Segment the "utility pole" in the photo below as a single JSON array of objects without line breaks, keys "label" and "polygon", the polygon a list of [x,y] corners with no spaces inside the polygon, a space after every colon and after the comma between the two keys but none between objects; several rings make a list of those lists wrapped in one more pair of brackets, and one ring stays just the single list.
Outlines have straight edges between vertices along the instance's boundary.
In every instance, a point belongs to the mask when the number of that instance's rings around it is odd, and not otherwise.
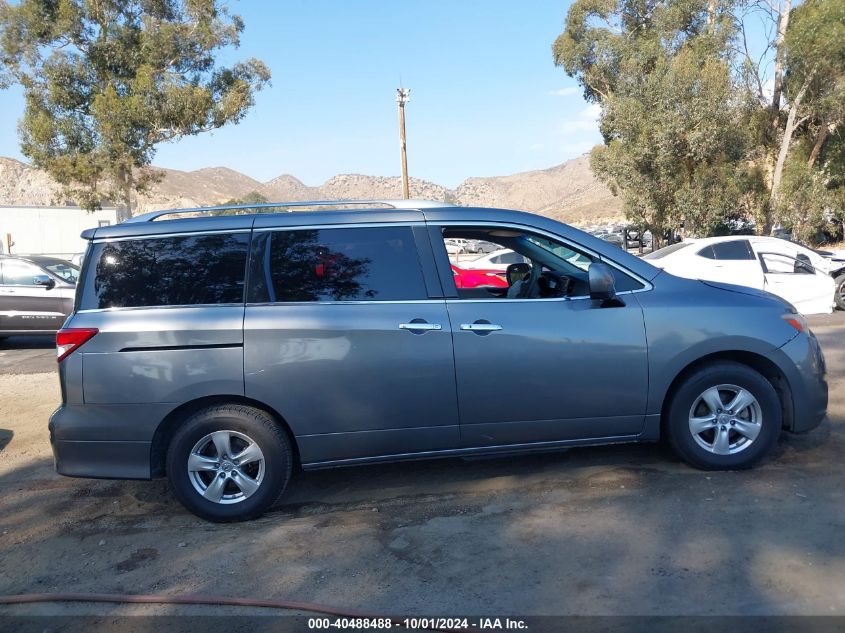
[{"label": "utility pole", "polygon": [[405,123],[405,104],[409,101],[410,89],[400,87],[397,91],[397,97],[400,139],[400,149],[402,176],[402,183],[403,199],[410,199],[409,190],[409,183],[407,161]]}]

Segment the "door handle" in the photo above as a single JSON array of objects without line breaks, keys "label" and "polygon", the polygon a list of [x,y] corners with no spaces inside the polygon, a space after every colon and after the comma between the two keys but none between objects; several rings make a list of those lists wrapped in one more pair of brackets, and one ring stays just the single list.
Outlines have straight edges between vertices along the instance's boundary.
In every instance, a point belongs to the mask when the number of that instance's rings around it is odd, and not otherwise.
[{"label": "door handle", "polygon": [[469,324],[465,323],[460,325],[460,329],[463,330],[478,332],[489,332],[498,331],[503,329],[501,325],[494,324],[487,322],[477,322]]},{"label": "door handle", "polygon": [[409,323],[399,323],[399,329],[403,329],[415,332],[419,332],[435,330],[441,330],[442,328],[441,324],[428,323],[422,320],[418,321],[415,320]]}]

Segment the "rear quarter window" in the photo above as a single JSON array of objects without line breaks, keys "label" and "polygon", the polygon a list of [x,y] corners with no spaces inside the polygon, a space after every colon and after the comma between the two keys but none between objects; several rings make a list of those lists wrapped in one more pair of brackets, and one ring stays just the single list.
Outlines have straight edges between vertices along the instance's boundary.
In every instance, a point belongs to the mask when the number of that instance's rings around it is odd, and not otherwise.
[{"label": "rear quarter window", "polygon": [[216,234],[134,239],[94,244],[91,252],[86,282],[82,292],[81,309],[93,309],[242,303],[244,299],[244,281],[250,233],[222,234]]},{"label": "rear quarter window", "polygon": [[755,260],[750,244],[747,240],[735,240],[733,241],[719,242],[706,246],[698,252],[699,255],[708,259],[740,261],[741,260]]}]

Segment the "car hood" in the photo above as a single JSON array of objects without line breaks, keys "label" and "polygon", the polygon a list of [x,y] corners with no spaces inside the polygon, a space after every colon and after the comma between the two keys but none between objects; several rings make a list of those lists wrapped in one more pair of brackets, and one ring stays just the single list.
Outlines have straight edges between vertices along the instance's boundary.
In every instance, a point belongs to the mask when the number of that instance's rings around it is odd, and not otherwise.
[{"label": "car hood", "polygon": [[845,249],[841,249],[836,251],[831,252],[827,259],[833,262],[838,263],[845,263]]},{"label": "car hood", "polygon": [[698,279],[699,283],[718,289],[745,295],[763,298],[776,301],[783,304],[788,307],[795,312],[794,306],[784,299],[772,293],[754,288],[732,284],[707,280]]}]

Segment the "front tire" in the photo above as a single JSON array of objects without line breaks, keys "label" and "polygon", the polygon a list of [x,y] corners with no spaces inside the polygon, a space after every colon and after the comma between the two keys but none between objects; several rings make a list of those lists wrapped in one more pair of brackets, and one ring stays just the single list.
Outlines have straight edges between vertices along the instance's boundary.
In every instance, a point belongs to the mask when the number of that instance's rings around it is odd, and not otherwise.
[{"label": "front tire", "polygon": [[764,376],[747,366],[735,362],[723,361],[705,366],[691,374],[678,388],[671,400],[665,427],[670,443],[680,458],[695,467],[706,470],[727,470],[751,468],[768,454],[777,442],[782,425],[782,416],[779,398],[773,386]]},{"label": "front tire", "polygon": [[835,277],[835,281],[836,287],[834,296],[836,307],[841,310],[845,310],[845,273]]},{"label": "front tire", "polygon": [[258,517],[274,505],[287,486],[292,468],[292,455],[290,442],[286,434],[271,416],[262,410],[240,405],[222,405],[205,408],[190,416],[177,431],[168,447],[166,465],[170,486],[175,496],[189,511],[202,518],[217,522],[231,522],[248,520]]}]

